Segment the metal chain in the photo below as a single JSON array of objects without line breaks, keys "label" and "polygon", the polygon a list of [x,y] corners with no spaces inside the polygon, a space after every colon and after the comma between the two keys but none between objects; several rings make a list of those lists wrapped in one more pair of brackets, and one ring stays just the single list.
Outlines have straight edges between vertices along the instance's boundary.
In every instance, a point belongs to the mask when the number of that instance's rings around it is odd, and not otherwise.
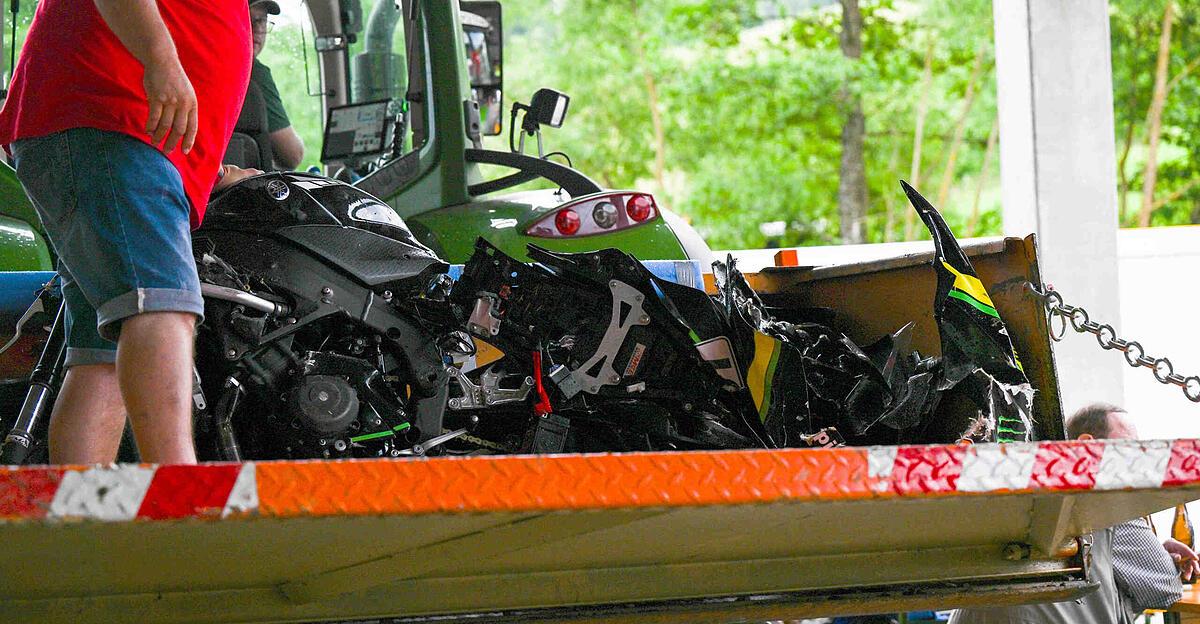
[{"label": "metal chain", "polygon": [[502,453],[514,453],[516,450],[504,445],[469,434],[463,434],[456,439],[472,443],[482,447]]},{"label": "metal chain", "polygon": [[[1145,367],[1152,370],[1155,378],[1162,384],[1178,386],[1189,400],[1200,403],[1200,376],[1185,377],[1176,373],[1170,360],[1165,357],[1154,358],[1148,357],[1139,342],[1120,339],[1111,325],[1098,323],[1091,320],[1086,310],[1081,307],[1066,304],[1060,294],[1048,285],[1043,292],[1036,284],[1026,283],[1027,288],[1036,296],[1040,298],[1046,310],[1050,338],[1056,342],[1064,339],[1068,322],[1076,332],[1094,334],[1100,347],[1106,350],[1118,350],[1123,353],[1126,361],[1133,368]],[[1055,320],[1059,323],[1059,331],[1055,331]]]}]

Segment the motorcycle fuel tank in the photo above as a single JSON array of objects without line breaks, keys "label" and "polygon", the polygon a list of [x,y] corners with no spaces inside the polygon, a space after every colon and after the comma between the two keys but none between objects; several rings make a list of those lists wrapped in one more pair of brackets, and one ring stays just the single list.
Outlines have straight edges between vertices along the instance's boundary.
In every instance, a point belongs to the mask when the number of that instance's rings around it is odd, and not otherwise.
[{"label": "motorcycle fuel tank", "polygon": [[209,204],[204,222],[197,235],[223,230],[280,237],[300,246],[353,274],[370,286],[410,277],[443,272],[449,267],[435,253],[416,239],[404,221],[390,206],[356,187],[330,178],[298,172],[273,172],[246,179],[216,196]]}]

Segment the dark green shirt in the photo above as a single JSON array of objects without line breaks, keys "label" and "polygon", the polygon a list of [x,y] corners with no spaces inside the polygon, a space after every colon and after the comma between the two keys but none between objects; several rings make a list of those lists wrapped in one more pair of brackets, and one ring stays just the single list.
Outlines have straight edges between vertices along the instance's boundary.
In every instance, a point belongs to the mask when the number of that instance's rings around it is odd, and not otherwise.
[{"label": "dark green shirt", "polygon": [[270,69],[265,65],[256,59],[253,61],[250,81],[259,87],[265,101],[266,106],[268,131],[273,132],[287,127],[291,125]]}]

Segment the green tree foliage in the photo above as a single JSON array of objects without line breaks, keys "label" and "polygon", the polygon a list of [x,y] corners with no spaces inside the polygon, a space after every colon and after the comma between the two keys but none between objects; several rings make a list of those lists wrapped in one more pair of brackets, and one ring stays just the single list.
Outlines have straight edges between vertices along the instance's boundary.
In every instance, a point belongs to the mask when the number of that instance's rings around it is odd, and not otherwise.
[{"label": "green tree foliage", "polygon": [[[1162,143],[1158,151],[1158,173],[1154,193],[1154,211],[1151,216],[1151,225],[1168,225],[1200,223],[1200,108],[1196,104],[1200,99],[1200,8],[1193,3],[1175,1],[1168,69],[1168,89],[1163,108]],[[1166,0],[1116,0],[1110,4],[1110,27],[1112,35],[1114,110],[1118,163],[1118,189],[1122,225],[1136,225],[1143,186],[1143,175],[1147,153],[1147,118],[1153,95],[1158,46]]]},{"label": "green tree foliage", "polygon": [[[319,95],[309,95],[309,88],[314,94],[319,92],[319,72],[314,51],[304,49],[305,40],[312,38],[312,28],[307,24],[293,22],[278,24],[268,37],[268,41],[258,59],[270,67],[293,128],[305,143],[305,156],[298,169],[303,171],[312,166],[319,166],[323,128],[321,100]],[[305,80],[305,70],[309,71],[309,80]],[[305,56],[306,51],[308,55],[306,69]]]},{"label": "green tree foliage", "polygon": [[[767,244],[824,244],[838,241],[837,198],[843,104],[837,94],[846,84],[859,91],[867,119],[868,239],[874,241],[901,239],[906,206],[896,180],[909,175],[918,96],[927,45],[933,42],[934,62],[922,166],[922,187],[935,195],[977,54],[982,54],[985,71],[974,88],[977,95],[965,118],[962,145],[954,170],[948,210],[951,224],[962,228],[969,218],[988,134],[995,120],[990,4],[976,1],[950,7],[946,2],[902,3],[885,0],[864,1],[863,62],[849,64],[839,51],[840,7],[827,2],[774,17],[748,3],[729,0],[506,1],[507,96],[523,99],[539,86],[552,86],[573,96],[565,128],[547,132],[547,142],[570,155],[576,166],[610,186],[652,189],[665,204],[687,216],[714,247],[755,247]],[[998,233],[997,163],[993,159],[979,234]],[[784,234],[767,239],[758,226],[770,222],[785,222]],[[654,110],[661,116],[662,142],[655,137]],[[659,156],[665,164],[661,176],[655,169]],[[531,17],[537,26],[519,25]]]}]

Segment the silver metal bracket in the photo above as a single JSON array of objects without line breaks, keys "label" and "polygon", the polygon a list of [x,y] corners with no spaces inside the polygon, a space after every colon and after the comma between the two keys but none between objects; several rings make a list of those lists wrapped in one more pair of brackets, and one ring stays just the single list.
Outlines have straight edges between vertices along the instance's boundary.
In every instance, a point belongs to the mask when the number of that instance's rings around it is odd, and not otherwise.
[{"label": "silver metal bracket", "polygon": [[467,429],[460,429],[458,430],[444,433],[428,440],[423,443],[415,444],[411,448],[399,451],[396,455],[405,456],[423,456],[430,450],[444,443],[468,434]]},{"label": "silver metal bracket", "polygon": [[528,376],[523,379],[519,388],[512,389],[498,387],[502,376],[490,367],[482,372],[480,376],[480,383],[476,384],[469,379],[464,372],[455,367],[451,367],[451,376],[461,389],[463,396],[449,399],[448,408],[455,410],[478,409],[502,404],[526,401],[533,388],[533,378]]},{"label": "silver metal bracket", "polygon": [[314,41],[314,47],[319,52],[326,52],[343,50],[348,47],[347,38],[342,34],[316,37]]},{"label": "silver metal bracket", "polygon": [[[640,292],[628,284],[617,280],[610,280],[609,285],[612,295],[612,308],[610,322],[596,352],[581,366],[571,372],[571,379],[586,392],[596,395],[602,386],[616,384],[621,380],[622,376],[612,365],[631,327],[638,325],[649,325],[650,319],[643,307],[644,297]],[[587,372],[599,367],[597,374],[593,375]]]},{"label": "silver metal bracket", "polygon": [[46,311],[44,296],[48,294],[52,288],[58,276],[56,274],[40,289],[32,303],[17,321],[13,335],[9,341],[0,348],[1,355],[15,345],[24,334],[25,325],[37,314]]}]

